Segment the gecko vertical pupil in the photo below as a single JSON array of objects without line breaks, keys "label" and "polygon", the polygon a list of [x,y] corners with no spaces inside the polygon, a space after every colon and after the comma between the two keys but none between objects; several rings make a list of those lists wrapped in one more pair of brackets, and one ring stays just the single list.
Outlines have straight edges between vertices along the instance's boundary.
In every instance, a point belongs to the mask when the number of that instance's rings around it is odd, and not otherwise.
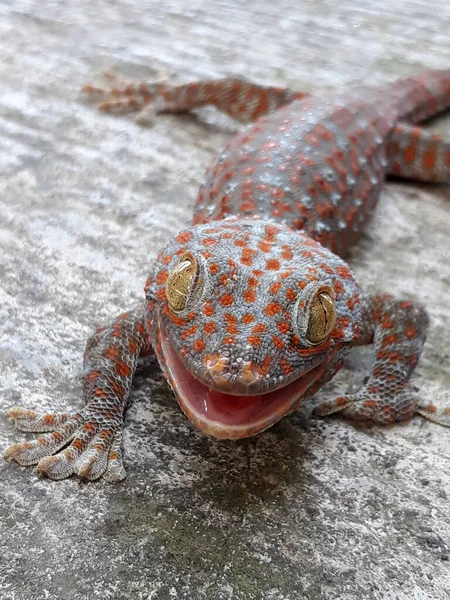
[{"label": "gecko vertical pupil", "polygon": [[312,302],[310,308],[310,313],[307,331],[306,335],[309,341],[314,344],[317,344],[325,340],[334,328],[336,321],[336,314],[334,302],[330,295],[326,291],[322,291],[317,293]]},{"label": "gecko vertical pupil", "polygon": [[170,272],[166,284],[166,292],[169,305],[174,312],[183,310],[185,308],[195,275],[196,271],[196,265],[192,257],[186,256],[188,257],[183,257],[176,267]]}]

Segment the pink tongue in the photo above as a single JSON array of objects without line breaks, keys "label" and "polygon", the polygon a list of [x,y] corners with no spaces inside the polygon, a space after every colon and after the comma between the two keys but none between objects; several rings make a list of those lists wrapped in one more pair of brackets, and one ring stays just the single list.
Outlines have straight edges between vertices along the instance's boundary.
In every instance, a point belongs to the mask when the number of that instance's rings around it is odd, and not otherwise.
[{"label": "pink tongue", "polygon": [[224,424],[237,426],[249,424],[261,419],[267,414],[273,412],[281,397],[282,390],[265,395],[249,396],[235,396],[212,390],[199,382],[190,375],[184,378],[179,390],[184,398],[196,412],[203,414],[206,419]]}]

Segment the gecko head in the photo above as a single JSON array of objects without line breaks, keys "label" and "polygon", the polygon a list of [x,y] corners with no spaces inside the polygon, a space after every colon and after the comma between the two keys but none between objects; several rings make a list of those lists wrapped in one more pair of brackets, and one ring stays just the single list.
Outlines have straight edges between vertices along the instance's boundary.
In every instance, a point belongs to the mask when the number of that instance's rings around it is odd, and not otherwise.
[{"label": "gecko head", "polygon": [[218,222],[193,226],[177,235],[158,256],[146,285],[147,323],[161,367],[186,415],[202,431],[219,438],[243,438],[262,431],[296,408],[305,399],[311,396],[340,368],[349,342],[355,339],[360,318],[358,288],[348,267],[342,260],[313,240],[284,226],[257,219],[228,219]]}]

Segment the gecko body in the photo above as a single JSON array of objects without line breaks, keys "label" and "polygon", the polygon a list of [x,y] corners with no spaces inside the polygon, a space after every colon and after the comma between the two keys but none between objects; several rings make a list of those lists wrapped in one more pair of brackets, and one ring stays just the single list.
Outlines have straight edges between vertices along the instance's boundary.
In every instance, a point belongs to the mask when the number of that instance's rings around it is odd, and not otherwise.
[{"label": "gecko body", "polygon": [[374,344],[374,356],[370,377],[359,392],[318,403],[314,414],[321,416],[339,412],[350,418],[385,423],[406,419],[417,413],[444,425],[450,424],[449,411],[424,403],[409,381],[421,353],[428,324],[428,314],[420,304],[383,294],[371,296],[362,292],[343,257],[359,237],[377,202],[383,182],[388,174],[435,182],[450,183],[450,144],[416,125],[450,106],[450,70],[407,78],[384,88],[364,88],[319,99],[283,88],[264,87],[233,78],[171,87],[163,83],[130,85],[108,89],[86,86],[85,92],[102,96],[101,110],[112,112],[142,111],[141,120],[147,120],[160,112],[184,112],[209,104],[250,125],[233,137],[209,169],[196,202],[192,226],[177,234],[156,257],[145,286],[145,303],[96,331],[86,347],[84,383],[85,407],[74,414],[43,414],[14,406],[7,414],[21,430],[46,432],[38,440],[12,445],[5,455],[23,465],[38,463],[38,472],[57,480],[75,473],[82,478],[118,480],[124,478],[121,441],[124,410],[139,356],[155,352],[162,370],[186,415],[203,432],[219,438],[244,438],[259,433],[300,406],[336,375],[352,346]]}]

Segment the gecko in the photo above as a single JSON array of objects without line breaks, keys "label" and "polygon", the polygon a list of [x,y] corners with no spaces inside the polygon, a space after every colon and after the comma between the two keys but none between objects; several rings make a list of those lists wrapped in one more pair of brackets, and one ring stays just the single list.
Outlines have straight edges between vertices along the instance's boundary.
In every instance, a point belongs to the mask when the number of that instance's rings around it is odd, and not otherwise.
[{"label": "gecko", "polygon": [[139,357],[155,354],[164,375],[188,419],[202,432],[220,439],[238,439],[256,435],[306,403],[339,371],[352,346],[373,345],[373,358],[369,376],[358,392],[318,401],[312,413],[320,418],[337,412],[350,419],[385,424],[419,415],[449,427],[450,407],[440,408],[423,400],[410,381],[423,347],[430,319],[421,303],[381,293],[373,295],[362,292],[345,258],[349,249],[357,242],[376,205],[387,174],[427,182],[450,183],[450,142],[421,128],[420,123],[450,107],[450,70],[437,70],[399,80],[383,87],[365,86],[319,97],[285,88],[258,85],[236,77],[174,85],[163,82],[86,85],[83,92],[100,100],[100,111],[121,114],[136,111],[140,122],[149,122],[160,113],[180,113],[211,105],[246,125],[229,142],[209,168],[195,203],[192,225],[176,235],[156,256],[149,274],[142,303],[94,332],[85,349],[83,379],[84,408],[70,413],[40,413],[16,405],[6,413],[20,431],[43,433],[37,439],[11,445],[4,456],[22,465],[37,464],[38,474],[57,480],[74,475],[85,480],[121,481],[125,476],[122,443],[123,416]]}]

